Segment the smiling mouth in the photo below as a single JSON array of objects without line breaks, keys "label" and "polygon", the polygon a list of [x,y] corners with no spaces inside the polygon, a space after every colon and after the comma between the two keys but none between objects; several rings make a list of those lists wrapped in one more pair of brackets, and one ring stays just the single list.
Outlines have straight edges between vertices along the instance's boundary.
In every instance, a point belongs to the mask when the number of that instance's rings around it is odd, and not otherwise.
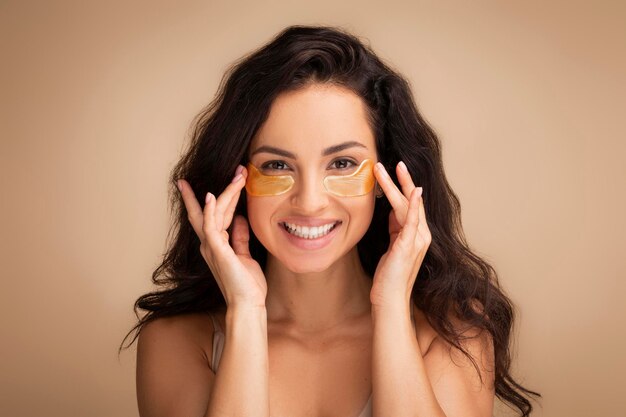
[{"label": "smiling mouth", "polygon": [[303,226],[286,222],[280,222],[281,226],[289,233],[293,235],[301,238],[310,240],[319,238],[324,236],[328,234],[343,222],[337,221],[332,223],[331,223],[317,227]]}]

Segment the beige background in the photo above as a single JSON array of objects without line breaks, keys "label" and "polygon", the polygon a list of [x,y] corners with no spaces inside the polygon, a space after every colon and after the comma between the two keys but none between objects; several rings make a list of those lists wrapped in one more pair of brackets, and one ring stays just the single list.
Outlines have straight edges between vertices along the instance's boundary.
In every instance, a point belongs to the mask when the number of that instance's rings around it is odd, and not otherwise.
[{"label": "beige background", "polygon": [[1,187],[0,396],[0,416],[135,416],[134,347],[117,358],[116,347],[135,320],[130,306],[139,295],[151,289],[150,276],[162,253],[168,225],[166,181],[184,143],[192,117],[212,99],[223,71],[232,61],[265,42],[283,27],[294,23],[340,25],[370,41],[374,49],[410,79],[419,106],[441,137],[448,176],[462,203],[465,229],[473,248],[492,262],[501,277],[501,284],[519,308],[515,372],[519,379],[545,396],[536,416],[618,416],[626,407],[625,310],[624,214],[626,75],[626,9],[617,2],[526,1],[522,2],[373,2],[314,1],[296,5],[284,0],[250,2],[200,1],[1,1],[0,5]]}]

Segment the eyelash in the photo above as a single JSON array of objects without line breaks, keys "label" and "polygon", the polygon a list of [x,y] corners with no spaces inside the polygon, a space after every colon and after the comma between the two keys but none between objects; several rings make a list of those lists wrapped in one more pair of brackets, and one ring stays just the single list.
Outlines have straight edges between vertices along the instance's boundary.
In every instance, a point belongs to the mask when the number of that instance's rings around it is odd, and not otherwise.
[{"label": "eyelash", "polygon": [[[274,161],[269,161],[265,163],[260,167],[265,170],[282,171],[286,169],[279,169],[271,166],[277,166],[274,164],[281,164],[288,167],[288,166],[284,161],[278,160],[272,160]],[[338,162],[345,163],[346,166],[339,168],[335,168],[333,169],[343,170],[351,168],[354,166],[357,166],[357,163],[351,159],[345,158],[340,158],[331,162],[331,166],[332,165]]]}]

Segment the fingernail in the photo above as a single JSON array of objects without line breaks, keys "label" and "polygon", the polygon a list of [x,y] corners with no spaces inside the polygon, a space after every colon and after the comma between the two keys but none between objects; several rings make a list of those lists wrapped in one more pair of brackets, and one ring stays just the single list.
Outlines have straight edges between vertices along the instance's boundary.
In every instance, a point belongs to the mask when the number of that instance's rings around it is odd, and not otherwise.
[{"label": "fingernail", "polygon": [[241,178],[242,178],[242,174],[240,173],[238,173],[233,179],[232,181],[233,183],[237,181]]},{"label": "fingernail", "polygon": [[383,165],[379,162],[377,162],[376,165],[376,169],[380,171],[382,173],[386,173],[386,170],[385,170]]},{"label": "fingernail", "polygon": [[235,175],[240,174],[243,170],[244,167],[241,164],[237,166],[235,173]]},{"label": "fingernail", "polygon": [[399,164],[398,164],[403,171],[408,172],[408,170],[404,162],[402,161],[400,161]]},{"label": "fingernail", "polygon": [[177,187],[182,193],[182,188],[181,181],[179,180],[177,180],[176,185],[177,183]]},{"label": "fingernail", "polygon": [[212,194],[210,193],[211,192],[207,193],[205,200],[205,202],[207,205],[212,198]]},{"label": "fingernail", "polygon": [[423,192],[423,188],[421,187],[417,187],[418,189],[418,197],[420,197],[421,196]]}]

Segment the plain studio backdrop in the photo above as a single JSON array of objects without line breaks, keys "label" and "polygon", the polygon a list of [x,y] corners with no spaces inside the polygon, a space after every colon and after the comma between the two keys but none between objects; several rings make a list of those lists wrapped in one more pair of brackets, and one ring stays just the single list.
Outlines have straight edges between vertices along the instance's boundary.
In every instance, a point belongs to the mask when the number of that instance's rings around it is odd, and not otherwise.
[{"label": "plain studio backdrop", "polygon": [[[417,104],[441,138],[447,175],[462,204],[463,223],[471,247],[493,264],[506,291],[518,308],[514,373],[521,382],[545,396],[534,416],[615,416],[626,410],[625,310],[625,202],[626,14],[621,2],[526,1],[522,2],[326,1],[304,2],[278,1],[1,1],[0,6],[1,187],[0,416],[137,416],[134,373],[136,345],[117,357],[117,346],[135,321],[131,306],[138,296],[152,289],[150,277],[163,252],[168,228],[167,179],[187,140],[192,118],[213,99],[222,74],[233,61],[270,40],[280,29],[293,24],[338,25],[357,34],[410,81]],[[495,415],[508,415],[500,406]]]}]

